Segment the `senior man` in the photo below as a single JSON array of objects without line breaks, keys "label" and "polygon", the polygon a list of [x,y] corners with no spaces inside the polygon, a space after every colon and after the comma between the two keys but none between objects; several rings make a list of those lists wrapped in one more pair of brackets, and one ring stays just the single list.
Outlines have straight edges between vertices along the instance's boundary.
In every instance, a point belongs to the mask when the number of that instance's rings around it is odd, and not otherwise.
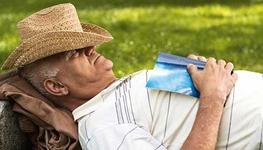
[{"label": "senior man", "polygon": [[[19,22],[18,27],[22,40],[21,44],[7,59],[2,67],[4,69],[18,69],[22,77],[28,81],[41,93],[47,98],[58,106],[65,108],[73,112],[74,119],[77,121],[80,141],[82,149],[105,149],[109,150],[122,149],[141,149],[145,150],[172,149],[260,149],[262,137],[262,101],[262,75],[255,73],[239,72],[239,79],[234,88],[233,87],[237,79],[237,74],[231,74],[233,65],[222,60],[217,61],[212,58],[208,59],[205,69],[199,72],[194,65],[189,65],[188,69],[197,88],[200,92],[199,100],[192,97],[169,92],[146,89],[145,84],[152,72],[144,70],[119,79],[115,77],[112,70],[113,62],[96,52],[96,45],[109,41],[113,38],[107,31],[95,25],[80,23],[75,9],[72,4],[60,4],[37,12]],[[226,107],[223,106],[227,99]]]}]

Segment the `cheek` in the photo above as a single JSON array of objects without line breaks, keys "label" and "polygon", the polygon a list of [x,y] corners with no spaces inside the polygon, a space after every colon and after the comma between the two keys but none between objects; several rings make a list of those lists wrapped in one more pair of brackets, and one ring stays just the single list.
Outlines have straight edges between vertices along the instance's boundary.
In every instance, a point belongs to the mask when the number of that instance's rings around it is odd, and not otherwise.
[{"label": "cheek", "polygon": [[[87,82],[85,80],[88,75],[87,74],[88,72],[85,70],[83,68],[81,72],[81,69],[74,68],[70,68],[72,69],[68,69],[64,74],[63,77],[65,80],[65,81],[69,86],[74,87],[79,85],[80,87],[83,83]],[[86,72],[86,75],[85,73]]]},{"label": "cheek", "polygon": [[85,89],[86,86],[90,84],[89,83],[93,82],[94,79],[95,81],[94,77],[90,77],[92,76],[86,74],[86,75],[84,74],[80,75],[82,74],[77,74],[79,75],[76,75],[69,77],[67,81],[67,85],[68,85],[72,93],[74,90],[74,93],[78,92],[81,89]]}]

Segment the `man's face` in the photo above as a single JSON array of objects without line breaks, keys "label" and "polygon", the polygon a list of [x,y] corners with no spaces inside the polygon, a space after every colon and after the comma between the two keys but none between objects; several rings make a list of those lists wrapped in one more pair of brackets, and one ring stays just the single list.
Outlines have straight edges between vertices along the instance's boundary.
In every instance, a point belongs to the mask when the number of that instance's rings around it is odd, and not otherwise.
[{"label": "man's face", "polygon": [[65,59],[60,62],[59,66],[60,70],[58,74],[59,80],[69,88],[69,96],[77,98],[88,99],[93,97],[101,91],[116,79],[112,70],[113,65],[112,61],[106,58],[100,54],[96,52],[96,47],[88,47],[81,49],[77,50],[66,53]]}]

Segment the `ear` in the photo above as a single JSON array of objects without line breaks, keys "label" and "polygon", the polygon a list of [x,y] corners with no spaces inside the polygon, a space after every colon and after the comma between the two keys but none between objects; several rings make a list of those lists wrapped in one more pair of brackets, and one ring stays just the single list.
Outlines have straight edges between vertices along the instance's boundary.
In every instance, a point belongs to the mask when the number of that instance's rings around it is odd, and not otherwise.
[{"label": "ear", "polygon": [[63,84],[55,79],[46,79],[44,82],[44,87],[46,90],[47,91],[51,94],[57,96],[64,96],[68,94],[69,92],[67,87]]}]

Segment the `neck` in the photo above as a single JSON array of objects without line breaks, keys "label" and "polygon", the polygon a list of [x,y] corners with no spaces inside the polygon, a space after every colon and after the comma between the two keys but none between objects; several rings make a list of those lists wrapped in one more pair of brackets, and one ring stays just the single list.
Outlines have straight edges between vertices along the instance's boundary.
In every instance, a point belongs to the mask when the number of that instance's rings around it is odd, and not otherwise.
[{"label": "neck", "polygon": [[63,102],[57,105],[59,105],[59,106],[64,108],[70,111],[71,112],[78,107],[82,105],[91,99],[98,94],[103,90],[105,89],[114,83],[117,79],[118,78],[113,78],[111,81],[106,84],[105,85],[101,90],[89,98],[81,98],[68,96],[64,96],[60,98],[58,98],[60,102]]},{"label": "neck", "polygon": [[70,111],[71,112],[75,109],[80,106],[86,102],[87,102],[87,100],[72,98],[70,97],[66,99],[63,99],[64,102],[61,104],[60,103],[60,107],[62,107]]}]

